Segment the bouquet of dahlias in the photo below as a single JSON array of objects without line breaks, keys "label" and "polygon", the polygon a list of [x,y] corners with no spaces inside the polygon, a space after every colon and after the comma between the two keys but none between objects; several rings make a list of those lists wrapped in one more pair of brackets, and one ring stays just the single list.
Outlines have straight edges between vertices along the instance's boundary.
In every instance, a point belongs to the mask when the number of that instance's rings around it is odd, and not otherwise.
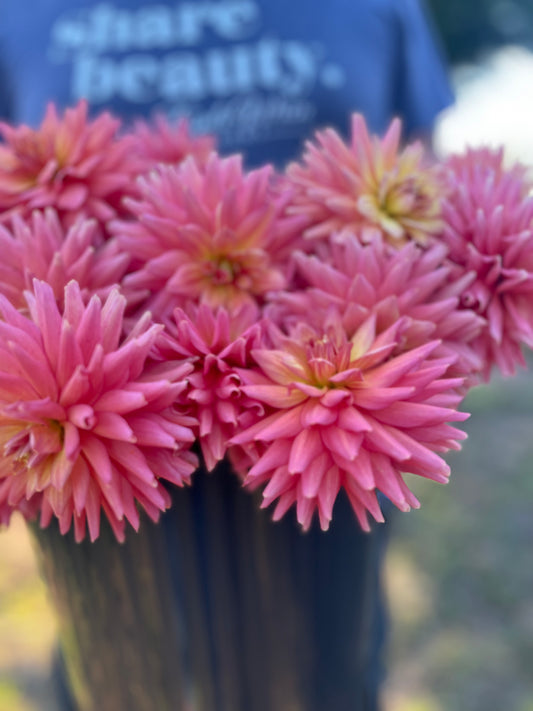
[{"label": "bouquet of dahlias", "polygon": [[400,123],[395,119],[383,139],[370,136],[362,116],[354,115],[349,143],[327,128],[307,143],[301,158],[281,173],[268,166],[246,172],[239,156],[219,156],[210,137],[192,137],[185,121],[173,127],[163,120],[120,133],[119,122],[106,113],[92,121],[83,102],[59,116],[52,106],[38,129],[0,125],[0,436],[0,521],[6,525],[14,509],[46,526],[57,517],[62,534],[72,529],[77,540],[98,538],[102,513],[122,541],[127,521],[137,530],[142,509],[155,521],[170,503],[168,486],[188,486],[201,460],[210,472],[227,456],[246,490],[262,489],[264,506],[274,505],[274,519],[295,513],[304,529],[316,518],[326,530],[343,489],[362,528],[382,519],[378,491],[404,512],[420,504],[403,479],[406,472],[446,483],[450,469],[442,457],[466,436],[454,424],[468,417],[458,409],[470,386],[488,380],[494,367],[509,375],[523,362],[522,345],[533,346],[533,200],[523,167],[504,168],[502,151],[472,150],[437,163],[416,143],[400,149]]}]

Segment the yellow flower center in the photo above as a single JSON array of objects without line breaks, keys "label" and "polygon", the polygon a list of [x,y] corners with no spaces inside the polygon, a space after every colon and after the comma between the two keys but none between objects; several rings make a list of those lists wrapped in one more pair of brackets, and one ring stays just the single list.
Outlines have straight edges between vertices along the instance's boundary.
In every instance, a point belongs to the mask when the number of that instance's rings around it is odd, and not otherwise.
[{"label": "yellow flower center", "polygon": [[311,341],[308,346],[307,357],[308,366],[309,366],[312,384],[320,388],[325,387],[331,389],[337,387],[336,384],[331,382],[331,378],[339,372],[347,368],[349,363],[350,353],[350,344],[345,344],[337,345],[327,334],[318,339]]},{"label": "yellow flower center", "polygon": [[59,421],[51,419],[42,424],[29,424],[22,428],[5,426],[5,436],[3,450],[5,457],[12,457],[15,471],[32,469],[43,461],[47,456],[58,453],[62,449],[64,441],[64,429]]},{"label": "yellow flower center", "polygon": [[208,277],[213,284],[217,286],[221,286],[233,284],[240,273],[242,271],[240,265],[233,262],[225,256],[218,259],[214,259],[208,262]]}]

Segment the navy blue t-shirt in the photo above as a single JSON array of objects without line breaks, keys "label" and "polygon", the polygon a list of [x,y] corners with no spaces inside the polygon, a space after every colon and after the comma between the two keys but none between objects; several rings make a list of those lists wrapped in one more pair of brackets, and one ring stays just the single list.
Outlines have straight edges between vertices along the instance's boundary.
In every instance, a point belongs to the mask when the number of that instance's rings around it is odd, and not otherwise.
[{"label": "navy blue t-shirt", "polygon": [[16,123],[40,124],[47,102],[53,100],[61,107],[74,104],[81,96],[87,98],[94,114],[105,107],[123,118],[162,112],[171,118],[190,114],[195,131],[216,133],[223,152],[244,151],[251,165],[270,161],[281,163],[294,156],[315,128],[331,124],[346,133],[351,111],[363,111],[373,131],[382,132],[394,114],[403,117],[407,134],[429,131],[436,114],[452,100],[445,69],[417,0],[207,0],[172,2],[157,0],[116,0],[96,3],[85,0],[2,0],[0,14],[0,113]]}]

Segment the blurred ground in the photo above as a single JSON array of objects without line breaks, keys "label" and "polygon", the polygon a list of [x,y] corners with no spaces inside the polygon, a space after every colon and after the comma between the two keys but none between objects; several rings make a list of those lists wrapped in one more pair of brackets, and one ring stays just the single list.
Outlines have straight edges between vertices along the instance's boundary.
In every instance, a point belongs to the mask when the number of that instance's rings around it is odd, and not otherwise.
[{"label": "blurred ground", "polygon": [[464,428],[470,433],[462,452],[451,455],[452,479],[447,487],[434,486],[431,482],[410,482],[423,504],[413,515],[397,516],[387,566],[387,583],[393,621],[386,711],[533,711],[533,488],[533,373],[473,391],[462,408],[473,415]]},{"label": "blurred ground", "polygon": [[0,533],[0,711],[56,711],[49,676],[51,653],[55,632],[54,618],[47,600],[46,591],[37,573],[32,547],[22,518],[14,517],[10,528]]}]

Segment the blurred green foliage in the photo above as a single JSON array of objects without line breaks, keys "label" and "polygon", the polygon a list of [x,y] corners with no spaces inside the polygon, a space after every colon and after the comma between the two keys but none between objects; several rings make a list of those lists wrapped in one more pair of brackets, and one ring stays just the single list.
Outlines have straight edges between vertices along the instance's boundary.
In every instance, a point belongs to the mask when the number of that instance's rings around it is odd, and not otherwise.
[{"label": "blurred green foliage", "polygon": [[34,706],[28,702],[16,684],[8,680],[0,679],[0,711],[36,711]]},{"label": "blurred green foliage", "polygon": [[533,2],[529,0],[426,0],[427,6],[442,37],[448,59],[453,63],[457,63],[474,61],[482,54],[504,44],[518,44],[533,47]]}]

